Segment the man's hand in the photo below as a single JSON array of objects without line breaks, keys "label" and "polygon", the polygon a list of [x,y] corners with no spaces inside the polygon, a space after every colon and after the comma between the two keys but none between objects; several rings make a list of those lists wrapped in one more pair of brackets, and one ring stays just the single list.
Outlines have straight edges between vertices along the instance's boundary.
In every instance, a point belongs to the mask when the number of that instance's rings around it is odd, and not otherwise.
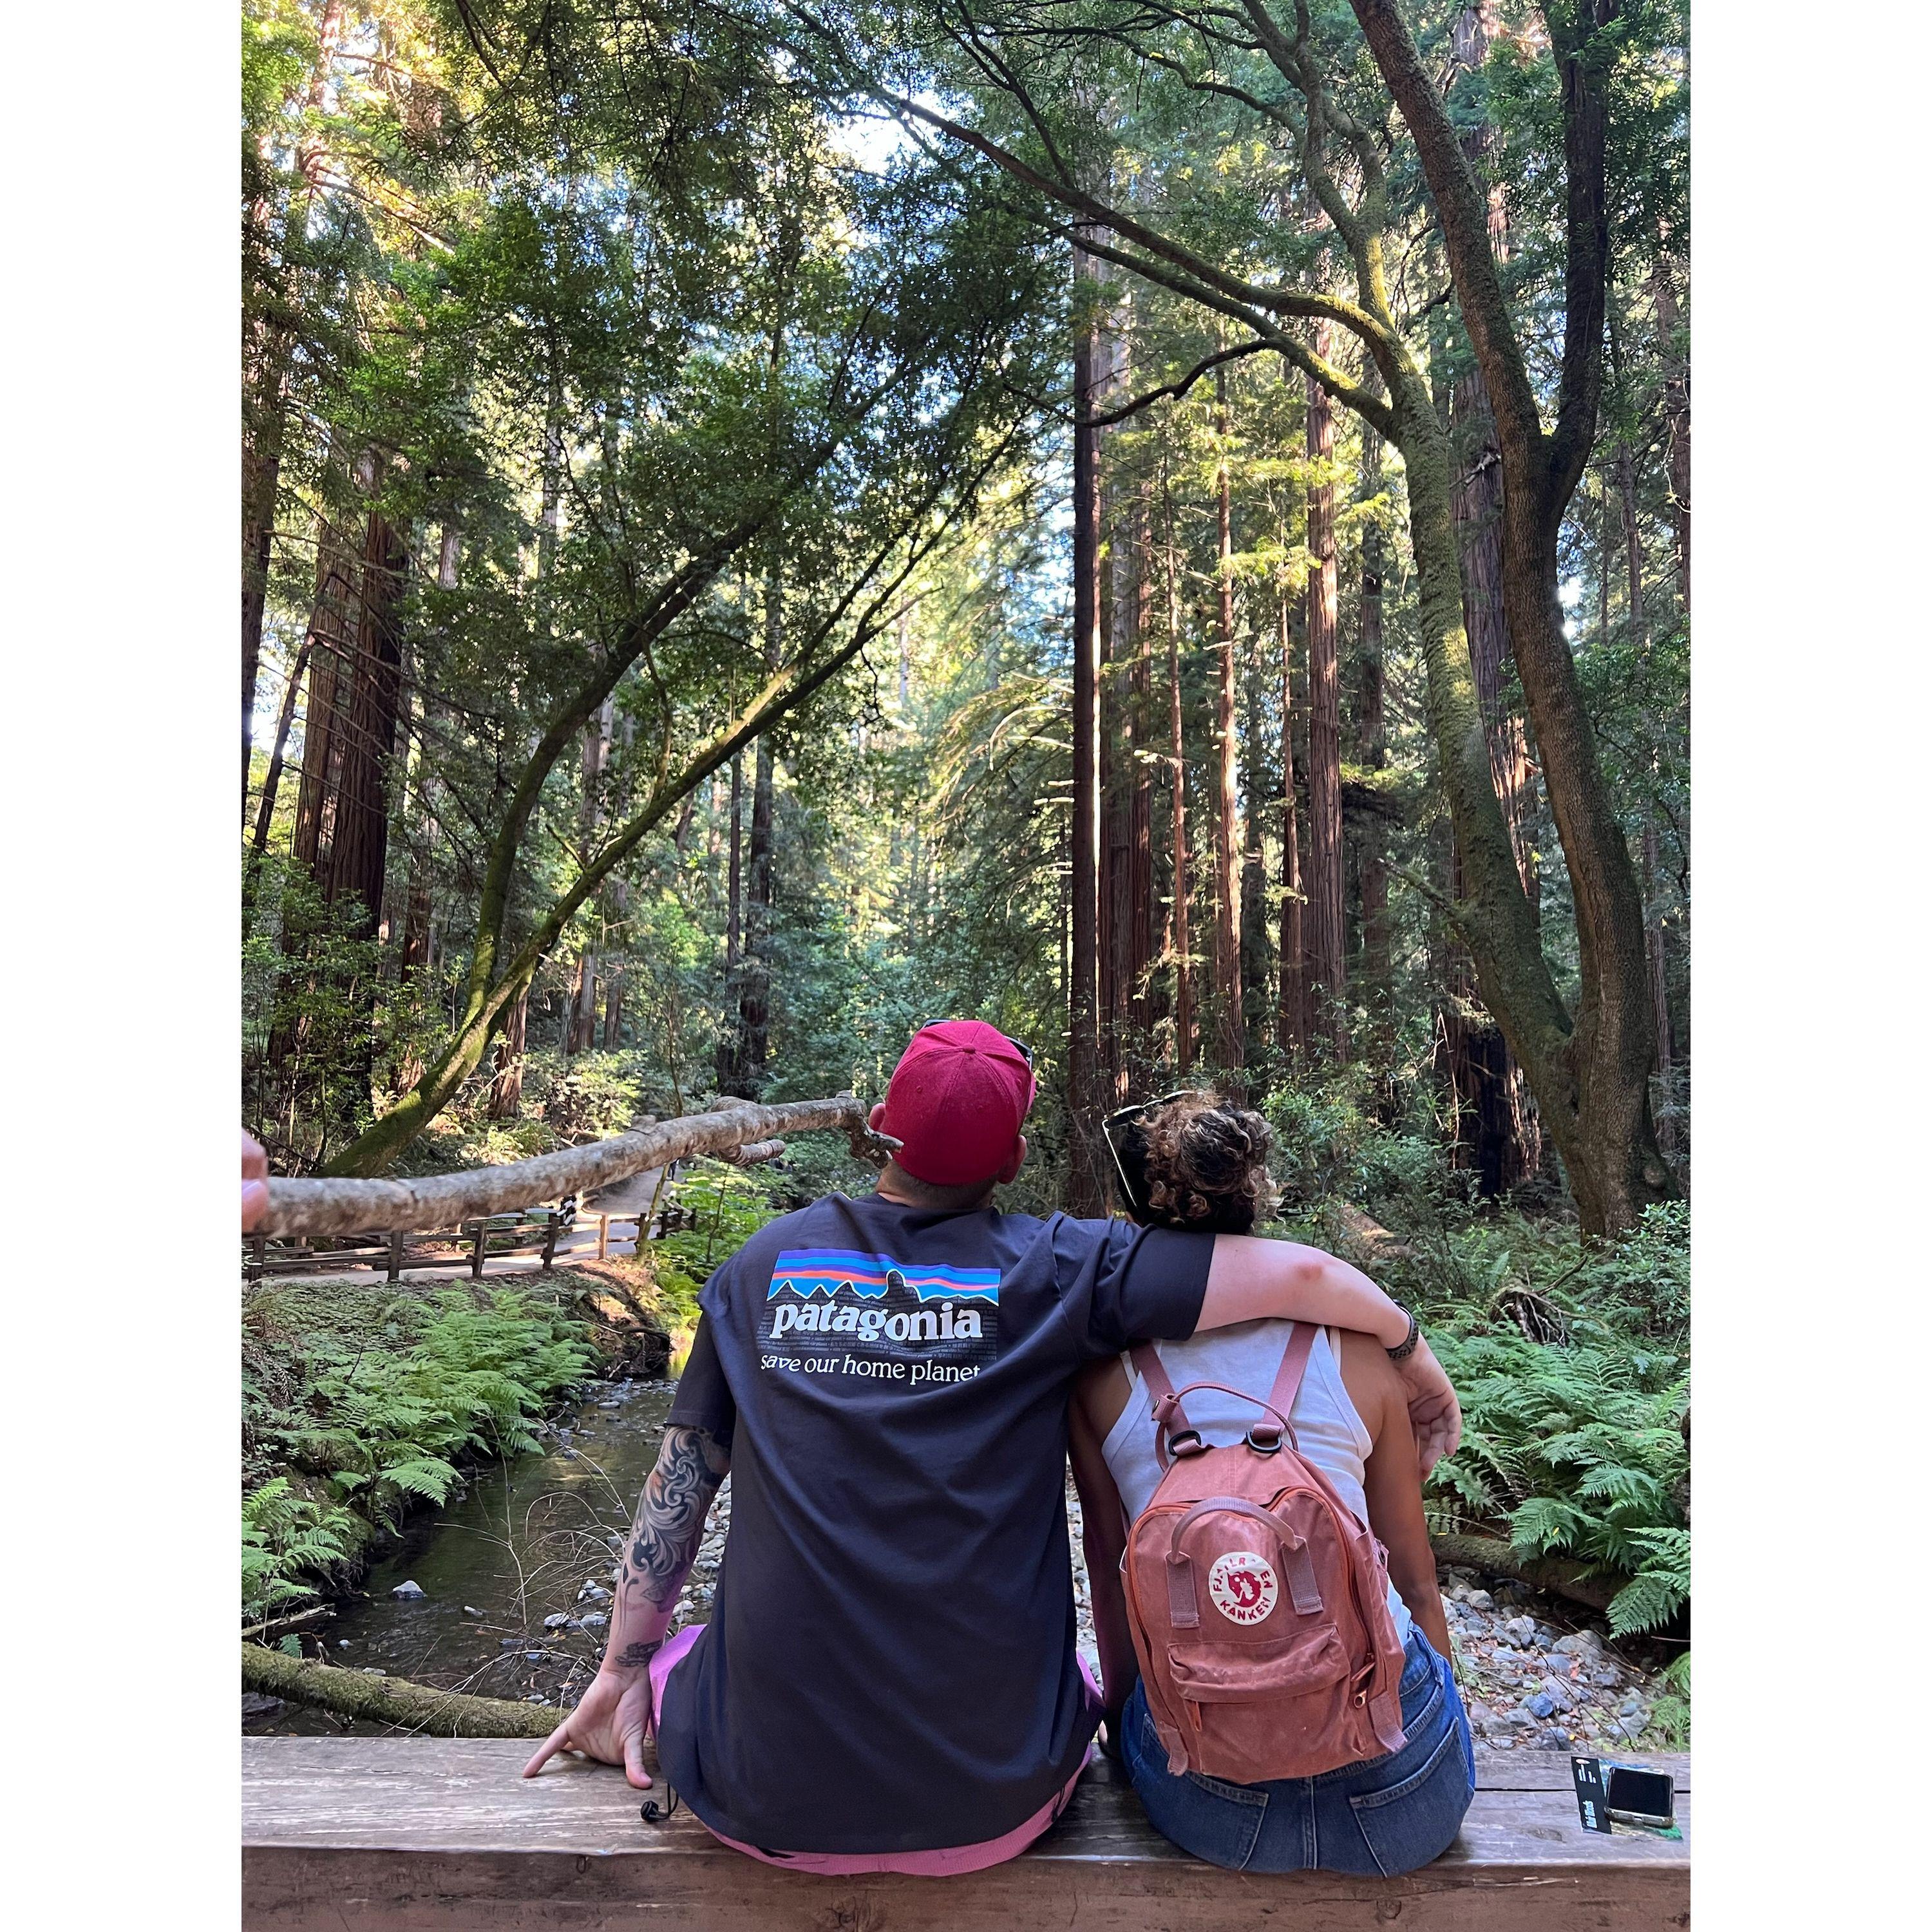
[{"label": "man's hand", "polygon": [[1462,1438],[1462,1420],[1460,1403],[1452,1385],[1426,1340],[1419,1337],[1414,1352],[1405,1360],[1396,1365],[1405,1390],[1406,1405],[1415,1438],[1420,1474],[1425,1480],[1439,1460],[1454,1453]]},{"label": "man's hand", "polygon": [[266,1157],[264,1148],[244,1130],[242,1133],[242,1231],[244,1234],[253,1232],[267,1208],[268,1196]]},{"label": "man's hand", "polygon": [[607,1763],[622,1766],[629,1785],[639,1790],[650,1789],[653,1781],[643,1765],[642,1746],[652,1725],[651,1700],[648,1669],[640,1668],[628,1671],[600,1670],[579,1703],[542,1746],[524,1769],[524,1778],[535,1777],[551,1756],[564,1750],[578,1750]]}]

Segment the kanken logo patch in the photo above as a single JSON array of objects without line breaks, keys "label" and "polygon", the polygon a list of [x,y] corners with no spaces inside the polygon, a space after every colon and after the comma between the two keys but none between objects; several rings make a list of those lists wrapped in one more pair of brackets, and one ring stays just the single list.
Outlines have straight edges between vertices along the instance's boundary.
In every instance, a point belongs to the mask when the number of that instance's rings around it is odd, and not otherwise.
[{"label": "kanken logo patch", "polygon": [[1209,1596],[1217,1610],[1230,1621],[1245,1627],[1261,1622],[1271,1612],[1279,1598],[1279,1583],[1274,1570],[1263,1557],[1250,1551],[1238,1550],[1222,1554],[1211,1567],[1208,1580]]}]

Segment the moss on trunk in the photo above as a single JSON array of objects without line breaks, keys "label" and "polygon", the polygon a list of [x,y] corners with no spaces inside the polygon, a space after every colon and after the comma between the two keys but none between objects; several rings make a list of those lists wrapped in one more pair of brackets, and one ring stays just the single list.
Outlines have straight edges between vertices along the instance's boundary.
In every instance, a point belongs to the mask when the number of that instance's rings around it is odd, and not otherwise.
[{"label": "moss on trunk", "polygon": [[402,1679],[332,1666],[316,1659],[298,1660],[262,1646],[244,1642],[242,1646],[242,1671],[244,1688],[329,1711],[346,1718],[386,1724],[419,1732],[446,1737],[544,1738],[554,1729],[561,1714],[554,1708],[443,1691]]}]

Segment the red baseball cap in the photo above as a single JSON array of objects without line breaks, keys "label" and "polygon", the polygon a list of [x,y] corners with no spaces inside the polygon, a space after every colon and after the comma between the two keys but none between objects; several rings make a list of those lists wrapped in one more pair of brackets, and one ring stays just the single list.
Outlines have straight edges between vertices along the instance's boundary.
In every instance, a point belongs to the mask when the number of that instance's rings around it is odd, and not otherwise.
[{"label": "red baseball cap", "polygon": [[1036,1090],[1028,1058],[1016,1043],[992,1026],[977,1021],[946,1021],[927,1024],[915,1034],[890,1078],[881,1130],[904,1142],[892,1158],[906,1173],[934,1186],[963,1186],[989,1179],[1006,1163]]}]

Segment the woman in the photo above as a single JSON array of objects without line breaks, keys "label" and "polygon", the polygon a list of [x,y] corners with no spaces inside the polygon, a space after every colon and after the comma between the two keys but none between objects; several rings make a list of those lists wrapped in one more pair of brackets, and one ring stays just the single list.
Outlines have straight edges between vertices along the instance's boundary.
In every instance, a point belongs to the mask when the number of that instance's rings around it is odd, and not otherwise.
[{"label": "woman", "polygon": [[[1172,1774],[1140,1682],[1119,1574],[1129,1522],[1145,1508],[1160,1480],[1151,1400],[1127,1357],[1096,1365],[1076,1392],[1071,1434],[1111,1736],[1156,1828],[1193,1854],[1231,1868],[1275,1872],[1316,1868],[1355,1874],[1394,1876],[1427,1864],[1452,1843],[1474,1792],[1470,1728],[1449,1665],[1450,1642],[1425,1525],[1414,1443],[1395,1366],[1375,1337],[1330,1330],[1318,1334],[1291,1414],[1300,1449],[1388,1549],[1391,1612],[1405,1642],[1402,1748],[1317,1776],[1243,1786],[1191,1773]],[[1246,1234],[1274,1205],[1266,1162],[1270,1131],[1258,1114],[1222,1105],[1211,1093],[1185,1093],[1109,1117],[1106,1131],[1128,1213],[1144,1225]],[[1176,1388],[1208,1380],[1264,1397],[1282,1359],[1291,1324],[1265,1320],[1159,1345],[1160,1359]],[[1204,1389],[1186,1396],[1187,1418],[1210,1444],[1238,1442],[1258,1413],[1252,1405]]]}]

